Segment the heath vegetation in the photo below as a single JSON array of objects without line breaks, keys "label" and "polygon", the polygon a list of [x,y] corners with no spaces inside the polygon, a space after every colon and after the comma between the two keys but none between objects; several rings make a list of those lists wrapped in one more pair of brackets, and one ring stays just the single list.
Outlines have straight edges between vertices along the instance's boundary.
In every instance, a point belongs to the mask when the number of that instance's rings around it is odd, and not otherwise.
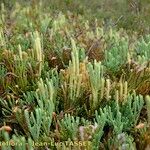
[{"label": "heath vegetation", "polygon": [[0,18],[0,142],[0,146],[2,150],[36,150],[40,149],[51,150],[97,150],[101,149],[116,150],[146,150],[150,149],[150,41],[148,12],[150,12],[150,8],[149,3],[145,0],[130,1],[125,0],[105,1],[93,0],[87,4],[87,0],[79,1],[68,0],[30,1],[10,1],[1,1]]}]

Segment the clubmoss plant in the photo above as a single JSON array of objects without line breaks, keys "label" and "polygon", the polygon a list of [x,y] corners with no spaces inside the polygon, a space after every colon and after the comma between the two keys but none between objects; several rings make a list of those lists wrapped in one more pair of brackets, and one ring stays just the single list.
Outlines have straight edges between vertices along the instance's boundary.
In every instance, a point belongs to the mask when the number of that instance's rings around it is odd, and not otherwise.
[{"label": "clubmoss plant", "polygon": [[[90,100],[90,104],[92,109],[95,109],[103,98],[104,98],[105,82],[103,70],[103,65],[102,67],[101,62],[96,62],[96,61],[95,59],[93,66],[92,63],[89,63],[87,67],[88,68],[89,78],[90,85],[91,95],[92,93]],[[106,92],[109,93],[109,92],[110,91]]]},{"label": "clubmoss plant", "polygon": [[[150,61],[149,45],[150,34],[144,35],[143,34],[116,28],[120,21],[126,21],[126,15],[116,18],[116,23],[109,19],[99,20],[94,17],[92,21],[84,17],[91,16],[89,7],[86,11],[87,5],[96,6],[94,11],[102,12],[106,8],[120,6],[118,3],[125,7],[125,2],[113,2],[107,1],[110,5],[102,6],[103,1],[96,5],[98,0],[94,0],[90,3],[71,1],[50,0],[36,1],[13,1],[6,0],[1,3],[0,18],[0,140],[21,143],[21,145],[1,145],[0,149],[13,149],[17,150],[26,149],[32,150],[41,149],[63,150],[104,149],[116,149],[120,150],[127,149],[144,149],[150,145],[149,126],[150,119],[149,115],[150,77]],[[147,5],[144,10],[138,11],[138,15],[136,20],[141,21],[140,13],[147,12]],[[33,142],[44,143],[47,145],[35,146]],[[63,5],[60,13],[60,7],[56,7],[58,1]],[[145,106],[143,97],[145,97],[146,103],[146,108]],[[107,14],[101,13],[97,13],[102,15],[107,16]],[[128,9],[124,8],[127,15]],[[138,27],[145,23],[143,21]],[[74,8],[78,8],[75,12]],[[135,10],[131,12],[135,14]]]},{"label": "clubmoss plant", "polygon": [[1,47],[2,47],[6,48],[6,44],[5,37],[3,31],[2,27],[1,29],[0,27],[0,43]]},{"label": "clubmoss plant", "polygon": [[137,44],[136,51],[138,56],[138,60],[140,64],[145,63],[147,61],[149,61],[150,57],[150,51],[149,53],[150,43],[150,35],[146,35],[144,39],[144,37],[140,38],[142,39],[138,41]]},{"label": "clubmoss plant", "polygon": [[38,68],[37,72],[37,76],[41,77],[39,76],[41,76],[42,65],[44,57],[43,54],[43,50],[42,49],[40,36],[38,32],[34,32],[36,33],[33,33],[33,39],[34,49],[32,51],[32,55],[31,53],[32,58],[36,61]]},{"label": "clubmoss plant", "polygon": [[150,124],[150,96],[148,94],[146,97],[146,102],[147,110],[148,120],[148,124]]},{"label": "clubmoss plant", "polygon": [[63,118],[60,122],[59,120],[60,132],[61,136],[63,140],[68,140],[68,138],[74,141],[74,139],[75,141],[78,133],[78,128],[80,120],[80,118],[78,117],[75,118],[69,114],[68,115],[66,114],[64,118],[64,120]]},{"label": "clubmoss plant", "polygon": [[[77,48],[76,47],[75,42],[72,38],[71,40],[72,46],[72,51],[71,55],[72,57],[72,61],[69,62],[68,71],[67,76],[65,77],[67,81],[65,81],[62,85],[63,92],[65,97],[65,102],[66,108],[71,107],[76,103],[77,99],[79,99],[81,94],[82,94],[81,92],[82,88],[81,86],[82,78],[82,74],[80,74],[80,67],[79,56],[79,52]],[[68,94],[67,92],[68,90]]]},{"label": "clubmoss plant", "polygon": [[112,29],[111,28],[108,38],[109,42],[110,42],[105,51],[105,59],[104,63],[109,70],[110,68],[110,71],[114,72],[115,70],[115,72],[119,70],[122,66],[124,64],[127,62],[128,50],[129,42],[128,44],[128,39],[127,37],[123,37],[121,38],[119,34],[120,33],[113,33]]},{"label": "clubmoss plant", "polygon": [[39,108],[41,108],[41,110],[44,110],[42,116],[43,114],[42,119],[42,126],[43,134],[44,134],[48,135],[49,133],[50,128],[52,120],[52,114],[54,110],[54,106],[55,106],[54,104],[56,103],[55,96],[56,96],[55,93],[55,87],[53,86],[53,82],[52,80],[48,81],[48,79],[45,85],[42,80],[43,79],[41,79],[38,85],[38,87],[36,95],[35,94],[38,104]]},{"label": "clubmoss plant", "polygon": [[34,150],[33,143],[32,139],[30,138],[29,137],[27,141],[25,138],[26,137],[18,137],[14,135],[13,135],[12,139],[10,139],[9,134],[7,132],[3,132],[4,136],[4,140],[6,140],[2,142],[6,143],[5,142],[8,144],[2,144],[2,150],[11,150],[13,148],[15,150],[26,150],[26,148],[31,149],[29,150]]}]

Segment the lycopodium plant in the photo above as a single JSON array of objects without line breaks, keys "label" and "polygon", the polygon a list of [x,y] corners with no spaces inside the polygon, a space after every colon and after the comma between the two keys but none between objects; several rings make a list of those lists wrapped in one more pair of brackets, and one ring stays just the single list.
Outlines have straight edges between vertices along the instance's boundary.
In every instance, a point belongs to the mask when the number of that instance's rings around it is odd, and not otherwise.
[{"label": "lycopodium plant", "polygon": [[117,89],[115,89],[115,93],[114,98],[118,101],[124,103],[126,100],[128,96],[128,83],[129,82],[125,81],[120,80],[117,86]]},{"label": "lycopodium plant", "polygon": [[64,15],[61,13],[59,13],[57,17],[53,22],[53,25],[52,23],[54,33],[61,29],[61,28],[65,26],[66,22],[66,20],[65,15]]},{"label": "lycopodium plant", "polygon": [[15,99],[13,95],[7,95],[7,99],[0,98],[0,104],[2,108],[1,109],[2,114],[5,116],[6,119],[7,117],[12,115],[13,111],[13,110],[17,104],[17,101],[16,103]]},{"label": "lycopodium plant", "polygon": [[0,28],[0,47],[6,48],[6,43],[4,33],[2,28]]},{"label": "lycopodium plant", "polygon": [[107,69],[113,73],[117,72],[127,61],[128,53],[128,47],[129,45],[128,38],[124,37],[120,37],[118,33],[112,31],[112,30],[111,28],[110,32],[108,39],[108,41],[110,41],[108,46],[107,47],[105,51],[105,57],[104,64],[107,68]]},{"label": "lycopodium plant", "polygon": [[56,105],[54,105],[56,102],[56,95],[55,95],[56,93],[55,88],[53,84],[54,84],[52,79],[50,80],[47,79],[46,82],[46,84],[43,83],[42,79],[41,79],[38,84],[38,88],[36,92],[36,98],[38,103],[39,109],[40,107],[43,111],[44,109],[43,115],[42,126],[43,134],[49,135],[49,132],[52,120],[52,114],[54,110],[54,106]]},{"label": "lycopodium plant", "polygon": [[150,50],[149,52],[150,46],[150,35],[146,35],[145,38],[143,37],[137,42],[136,51],[136,52],[138,56],[138,62],[141,64],[145,63],[145,62],[150,60]]},{"label": "lycopodium plant", "polygon": [[[121,109],[121,111],[124,117],[124,121],[126,120],[125,118],[128,118],[129,122],[128,120],[128,124],[126,121],[126,124],[124,128],[124,130],[131,130],[129,129],[133,127],[137,124],[139,116],[140,116],[141,111],[144,104],[144,100],[143,96],[139,94],[138,96],[134,91],[132,94],[129,94],[126,101],[123,105]],[[128,110],[128,114],[127,112]]]},{"label": "lycopodium plant", "polygon": [[99,148],[101,139],[104,133],[104,127],[106,123],[107,119],[107,115],[104,110],[104,113],[102,109],[100,109],[100,113],[98,115],[98,111],[95,112],[95,122],[94,120],[95,124],[94,129],[95,130],[92,138],[92,148],[95,150],[97,150]]},{"label": "lycopodium plant", "polygon": [[[103,21],[93,18],[93,21],[86,20],[82,14],[85,14],[83,5],[79,2],[69,1],[65,3],[60,0],[60,5],[63,4],[62,8],[63,12],[60,12],[56,1],[53,9],[54,0],[51,0],[51,6],[47,5],[50,1],[15,1],[14,5],[8,0],[2,1],[0,12],[0,140],[9,141],[22,144],[12,146],[0,145],[0,149],[30,150],[39,149],[75,150],[92,149],[96,150],[101,149],[116,149],[120,150],[127,149],[145,149],[149,143],[149,130],[150,114],[149,110],[150,92],[150,35],[143,36],[132,31],[126,31],[123,29],[116,29],[117,24],[122,20],[126,21],[126,15],[120,17],[116,23],[107,21],[107,16]],[[80,7],[77,14],[72,13],[72,9],[75,4]],[[35,146],[33,142],[42,143],[46,142],[50,145]],[[145,108],[143,96],[147,102]],[[140,14],[136,17],[141,21]],[[101,11],[101,5],[96,8]],[[87,9],[86,17],[89,16]]]},{"label": "lycopodium plant", "polygon": [[[22,51],[20,44],[18,47],[18,56],[14,56],[14,64],[15,66],[14,71],[15,76],[16,74],[15,82],[16,80],[16,85],[23,90],[25,90],[25,87],[26,89],[28,85],[27,70],[27,64],[28,62],[27,53]],[[25,56],[26,54],[26,58]]]},{"label": "lycopodium plant", "polygon": [[6,131],[1,131],[3,132],[2,134],[4,135],[4,139],[3,143],[5,144],[2,144],[1,149],[4,150],[11,150],[13,148],[15,150],[26,150],[27,148],[31,150],[34,150],[33,141],[31,138],[28,138],[26,141],[25,137],[21,136],[18,136],[18,137],[15,135],[11,136],[13,137],[11,139],[9,135]]},{"label": "lycopodium plant", "polygon": [[54,105],[55,101],[54,96],[55,90],[53,86],[53,81],[51,80],[47,80],[46,84],[44,83],[42,79],[41,78],[38,84],[38,88],[35,94],[35,96],[37,100],[38,105],[36,109],[35,110],[35,115],[33,112],[29,113],[26,109],[24,112],[26,120],[28,127],[30,133],[32,138],[37,141],[40,137],[40,135],[49,135],[51,123],[52,121],[52,114],[54,110]]},{"label": "lycopodium plant", "polygon": [[149,126],[150,124],[150,96],[148,94],[146,97],[146,103],[147,109],[148,121]]},{"label": "lycopodium plant", "polygon": [[[93,66],[92,63],[89,62],[87,66],[88,70],[89,78],[90,86],[91,94],[90,101],[91,109],[95,109],[100,103],[103,98],[104,98],[105,84],[104,74],[103,67],[101,63],[102,62],[97,62],[95,59]],[[109,88],[107,92],[109,93]]]},{"label": "lycopodium plant", "polygon": [[[102,119],[103,117],[106,118],[106,122],[111,126],[113,127],[114,134],[116,135],[120,134],[124,131],[127,131],[136,125],[138,117],[139,117],[140,113],[144,103],[143,98],[140,94],[138,97],[135,93],[128,96],[128,100],[124,103],[122,107],[120,105],[116,99],[115,103],[114,101],[111,106],[108,106],[108,105],[102,109],[100,109],[100,114],[102,114]],[[97,112],[96,113],[97,115]]]},{"label": "lycopodium plant", "polygon": [[40,35],[37,31],[35,32],[34,32],[32,37],[33,43],[33,49],[31,51],[31,58],[35,61],[36,65],[35,63],[36,67],[36,74],[39,78],[41,76],[41,72],[44,59],[44,57],[41,43],[42,43],[40,36]]},{"label": "lycopodium plant", "polygon": [[74,141],[75,140],[77,140],[78,129],[80,121],[80,118],[78,117],[74,117],[69,114],[65,114],[64,118],[63,119],[59,121],[60,131],[60,135],[61,139],[66,140],[70,139]]},{"label": "lycopodium plant", "polygon": [[[71,38],[72,50],[71,55],[72,59],[69,63],[69,65],[67,69],[67,73],[65,76],[65,73],[63,70],[61,71],[62,79],[63,82],[61,86],[62,86],[62,88],[64,96],[64,105],[65,109],[69,109],[68,108],[73,106],[78,100],[80,97],[82,93],[82,83],[81,85],[82,79],[82,74],[80,72],[80,66],[79,55],[79,51],[76,46],[75,41],[72,39]],[[64,76],[63,73],[63,71],[64,72]]]},{"label": "lycopodium plant", "polygon": [[43,117],[43,113],[44,113],[42,109],[38,108],[36,108],[35,111],[35,116],[33,112],[32,111],[30,115],[29,113],[26,109],[24,113],[26,119],[26,123],[27,123],[30,134],[33,140],[37,141],[38,140],[40,136],[41,128],[43,120],[42,117]]}]

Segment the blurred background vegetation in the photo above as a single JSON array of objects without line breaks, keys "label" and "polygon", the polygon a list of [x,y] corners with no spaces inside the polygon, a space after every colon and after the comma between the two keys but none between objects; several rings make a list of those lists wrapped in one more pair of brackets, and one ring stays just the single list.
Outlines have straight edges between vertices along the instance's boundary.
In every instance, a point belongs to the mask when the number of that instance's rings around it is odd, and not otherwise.
[{"label": "blurred background vegetation", "polygon": [[[72,14],[82,15],[86,18],[92,22],[96,18],[97,18],[99,23],[105,25],[106,27],[110,26],[112,27],[123,28],[127,30],[138,31],[139,34],[145,34],[150,33],[150,26],[149,28],[150,20],[150,16],[149,18],[150,12],[150,0],[42,0],[42,4],[46,11],[50,10],[55,13],[61,11],[65,13],[69,11],[74,13]],[[24,5],[33,5],[39,1],[41,0],[26,0],[27,1],[21,0],[1,0],[10,11],[12,10],[15,2],[23,3],[21,4]]]}]

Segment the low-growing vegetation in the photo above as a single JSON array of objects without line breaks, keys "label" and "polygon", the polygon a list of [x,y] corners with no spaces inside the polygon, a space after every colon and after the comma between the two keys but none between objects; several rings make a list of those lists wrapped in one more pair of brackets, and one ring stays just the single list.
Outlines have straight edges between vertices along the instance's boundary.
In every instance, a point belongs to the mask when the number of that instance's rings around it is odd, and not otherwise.
[{"label": "low-growing vegetation", "polygon": [[[141,35],[141,31],[129,31],[120,24],[117,27],[101,24],[99,19],[94,18],[91,23],[91,18],[87,19],[87,14],[77,13],[71,10],[73,1],[66,1],[69,11],[54,11],[57,5],[53,2],[46,7],[44,3],[33,1],[30,6],[28,1],[26,5],[16,2],[10,10],[6,1],[1,3],[0,24],[0,146],[2,150],[27,150],[42,149],[51,150],[90,150],[106,149],[113,150],[145,150],[150,148],[150,50],[150,37],[149,33]],[[62,4],[63,8],[67,6]]]}]

